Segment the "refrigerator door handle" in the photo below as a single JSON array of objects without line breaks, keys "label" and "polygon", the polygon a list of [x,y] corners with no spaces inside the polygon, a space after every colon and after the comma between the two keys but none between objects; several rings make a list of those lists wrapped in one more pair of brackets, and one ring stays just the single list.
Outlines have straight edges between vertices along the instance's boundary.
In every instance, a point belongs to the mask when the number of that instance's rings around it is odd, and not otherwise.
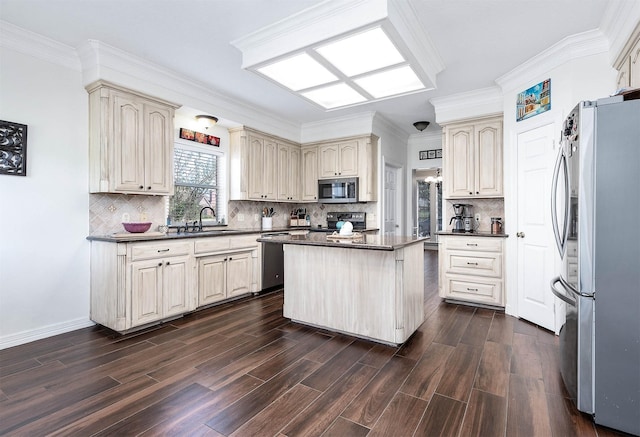
[{"label": "refrigerator door handle", "polygon": [[564,287],[565,282],[559,275],[551,280],[551,289],[553,294],[568,304],[574,306],[575,308],[576,304],[576,301],[572,299],[565,294],[558,290],[555,286],[556,283],[559,283]]},{"label": "refrigerator door handle", "polygon": [[[551,201],[551,218],[555,240],[561,257],[564,257],[565,247],[568,235],[568,222],[569,188],[566,157],[562,148],[561,147],[554,167],[552,184]],[[565,193],[564,200],[564,231],[562,236],[560,233],[557,217],[557,209],[556,205],[557,201],[557,194],[560,170],[564,169],[564,189]]]}]

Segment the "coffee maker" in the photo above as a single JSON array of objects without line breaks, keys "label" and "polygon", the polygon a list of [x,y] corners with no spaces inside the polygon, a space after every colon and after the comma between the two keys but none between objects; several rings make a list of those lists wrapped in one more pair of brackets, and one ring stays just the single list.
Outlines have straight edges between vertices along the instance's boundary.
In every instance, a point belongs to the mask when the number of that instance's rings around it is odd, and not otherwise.
[{"label": "coffee maker", "polygon": [[463,210],[463,214],[464,232],[474,232],[475,228],[475,222],[473,214],[473,205],[465,204]]},{"label": "coffee maker", "polygon": [[453,204],[454,215],[450,221],[450,225],[452,225],[452,232],[457,233],[465,233],[464,216],[466,204]]}]

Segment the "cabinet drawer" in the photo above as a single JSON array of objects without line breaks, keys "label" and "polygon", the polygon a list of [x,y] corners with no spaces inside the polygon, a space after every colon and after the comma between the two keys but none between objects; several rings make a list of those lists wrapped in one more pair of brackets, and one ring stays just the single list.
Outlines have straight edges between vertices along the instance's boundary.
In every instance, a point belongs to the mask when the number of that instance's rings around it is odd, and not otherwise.
[{"label": "cabinet drawer", "polygon": [[445,290],[446,288],[445,298],[447,298],[493,305],[503,306],[502,293],[502,281],[495,281],[478,278],[468,279],[451,275],[445,275]]},{"label": "cabinet drawer", "polygon": [[230,246],[230,237],[215,237],[199,238],[195,240],[195,254],[200,254],[204,253],[217,252],[221,251],[228,250]]},{"label": "cabinet drawer", "polygon": [[186,241],[184,242],[164,242],[140,243],[130,244],[130,257],[131,261],[158,258],[162,258],[171,256],[186,255],[191,253],[192,244]]},{"label": "cabinet drawer", "polygon": [[453,236],[445,238],[444,245],[445,249],[471,251],[494,252],[502,252],[502,244],[503,246],[502,238],[494,237],[461,237]]},{"label": "cabinet drawer", "polygon": [[450,273],[465,274],[500,278],[502,275],[502,255],[494,253],[476,253],[470,254],[466,252],[458,251],[447,251],[445,254],[445,272]]},{"label": "cabinet drawer", "polygon": [[256,241],[260,234],[253,234],[249,235],[245,235],[237,236],[230,237],[230,249],[243,248],[253,248],[257,247],[259,243]]}]

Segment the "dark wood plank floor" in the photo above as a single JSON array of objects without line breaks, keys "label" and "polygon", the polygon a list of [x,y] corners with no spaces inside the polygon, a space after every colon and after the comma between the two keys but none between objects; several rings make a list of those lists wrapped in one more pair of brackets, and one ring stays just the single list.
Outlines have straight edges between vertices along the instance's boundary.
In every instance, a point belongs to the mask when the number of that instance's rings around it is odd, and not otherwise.
[{"label": "dark wood plank floor", "polygon": [[84,329],[0,351],[0,435],[88,435],[365,436],[605,436],[619,433],[593,425],[589,417],[576,411],[564,390],[559,372],[558,339],[549,332],[499,312],[443,303],[437,295],[437,252],[427,250],[425,264],[425,322],[406,344],[397,348],[303,326],[282,318],[283,294],[277,292],[203,310],[147,331],[121,336],[101,327]]}]

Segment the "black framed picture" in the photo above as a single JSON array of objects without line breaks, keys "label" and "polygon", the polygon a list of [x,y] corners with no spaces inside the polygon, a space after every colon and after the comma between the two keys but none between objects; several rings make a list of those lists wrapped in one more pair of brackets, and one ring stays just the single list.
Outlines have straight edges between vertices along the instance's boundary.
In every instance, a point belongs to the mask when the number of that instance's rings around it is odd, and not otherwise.
[{"label": "black framed picture", "polygon": [[422,160],[431,159],[442,158],[442,149],[435,149],[431,150],[421,151],[419,153],[419,159]]},{"label": "black framed picture", "polygon": [[26,176],[27,168],[27,125],[1,120],[0,121],[0,174],[22,176]]}]

